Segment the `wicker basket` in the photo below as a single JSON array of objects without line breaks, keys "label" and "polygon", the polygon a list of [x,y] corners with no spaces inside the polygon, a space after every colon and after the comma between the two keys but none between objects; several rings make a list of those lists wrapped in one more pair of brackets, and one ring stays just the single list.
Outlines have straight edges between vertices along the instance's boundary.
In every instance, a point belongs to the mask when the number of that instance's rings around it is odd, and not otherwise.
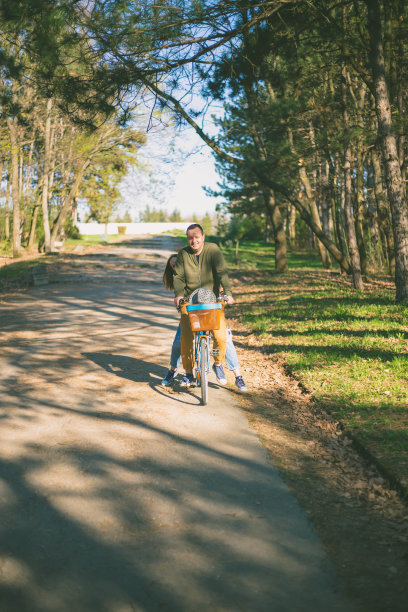
[{"label": "wicker basket", "polygon": [[190,327],[193,332],[213,330],[218,330],[220,327],[220,322],[222,307],[222,305],[218,303],[208,304],[188,305],[186,309],[189,317]]}]

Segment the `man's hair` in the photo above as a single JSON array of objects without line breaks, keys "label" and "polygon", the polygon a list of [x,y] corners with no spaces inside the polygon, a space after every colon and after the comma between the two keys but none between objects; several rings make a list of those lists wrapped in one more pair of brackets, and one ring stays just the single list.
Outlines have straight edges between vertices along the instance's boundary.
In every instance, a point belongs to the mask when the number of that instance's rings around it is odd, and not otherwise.
[{"label": "man's hair", "polygon": [[188,231],[193,229],[198,228],[204,236],[204,231],[201,225],[197,223],[192,223],[194,224],[189,225],[186,230],[186,236],[188,232]]}]

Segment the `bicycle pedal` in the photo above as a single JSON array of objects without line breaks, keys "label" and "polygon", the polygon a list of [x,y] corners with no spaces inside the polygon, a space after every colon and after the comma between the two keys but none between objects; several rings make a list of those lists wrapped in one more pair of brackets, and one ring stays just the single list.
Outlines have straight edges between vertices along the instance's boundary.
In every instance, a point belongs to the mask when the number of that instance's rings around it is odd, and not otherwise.
[{"label": "bicycle pedal", "polygon": [[211,356],[220,356],[221,353],[219,349],[214,349],[210,351]]}]

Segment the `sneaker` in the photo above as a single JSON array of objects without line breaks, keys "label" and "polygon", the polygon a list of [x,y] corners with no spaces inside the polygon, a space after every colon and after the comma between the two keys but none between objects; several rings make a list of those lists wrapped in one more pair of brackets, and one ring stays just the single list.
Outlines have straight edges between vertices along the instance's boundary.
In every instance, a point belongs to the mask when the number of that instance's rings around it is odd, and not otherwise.
[{"label": "sneaker", "polygon": [[169,369],[167,375],[162,379],[161,384],[163,386],[167,386],[173,383],[175,378],[177,374],[177,370],[175,370]]},{"label": "sneaker", "polygon": [[237,387],[239,391],[246,392],[248,391],[248,389],[242,377],[243,376],[237,376],[235,380],[235,384]]},{"label": "sneaker", "polygon": [[188,388],[197,386],[196,385],[196,381],[193,375],[194,374],[186,374],[182,379],[180,385],[182,387]]},{"label": "sneaker", "polygon": [[227,383],[227,379],[226,379],[222,365],[219,365],[213,364],[212,368],[216,376],[218,382],[222,385],[226,385]]}]

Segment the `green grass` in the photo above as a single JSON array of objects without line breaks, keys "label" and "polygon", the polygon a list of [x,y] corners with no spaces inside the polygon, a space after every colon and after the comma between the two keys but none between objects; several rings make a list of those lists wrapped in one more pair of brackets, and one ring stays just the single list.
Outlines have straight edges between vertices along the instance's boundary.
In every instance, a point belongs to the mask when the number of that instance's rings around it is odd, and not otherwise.
[{"label": "green grass", "polygon": [[[354,292],[349,279],[344,279],[336,272],[326,271],[313,265],[314,259],[297,254],[292,258],[299,264],[283,276],[262,268],[266,261],[257,269],[240,269],[233,274],[240,283],[234,294],[240,303],[238,307],[243,321],[259,338],[270,353],[284,359],[288,370],[311,392],[318,403],[331,413],[389,469],[408,484],[408,308],[394,303],[394,287],[391,279],[368,282],[363,293]],[[260,243],[259,257],[265,258],[265,245]],[[251,244],[245,252],[251,254],[256,251],[256,245]]]},{"label": "green grass", "polygon": [[[238,250],[238,260],[236,260],[236,250],[234,245],[226,245],[220,244],[221,249],[231,270],[238,269],[250,269],[275,270],[275,265],[274,248],[273,244],[261,241],[245,241],[240,243]],[[311,251],[309,252],[288,252],[287,256],[289,268],[298,267],[309,268],[313,269],[322,267],[320,257],[315,253]]]},{"label": "green grass", "polygon": [[64,247],[74,247],[78,245],[87,246],[92,246],[100,244],[100,245],[117,242],[121,238],[124,236],[114,235],[108,235],[106,238],[101,235],[91,235],[89,236],[85,235],[78,239],[74,239],[70,238],[65,240]]}]

